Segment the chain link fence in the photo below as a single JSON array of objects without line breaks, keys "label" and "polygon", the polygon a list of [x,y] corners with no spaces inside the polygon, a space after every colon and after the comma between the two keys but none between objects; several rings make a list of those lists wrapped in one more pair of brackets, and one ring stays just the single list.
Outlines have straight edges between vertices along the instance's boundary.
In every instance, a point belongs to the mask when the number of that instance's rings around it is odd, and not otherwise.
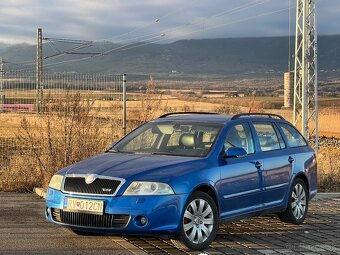
[{"label": "chain link fence", "polygon": [[30,189],[35,185],[44,185],[55,171],[61,168],[102,151],[112,142],[123,135],[124,105],[124,75],[107,74],[55,73],[44,72],[40,88],[36,86],[35,72],[3,72],[0,79],[0,190],[15,190]]}]

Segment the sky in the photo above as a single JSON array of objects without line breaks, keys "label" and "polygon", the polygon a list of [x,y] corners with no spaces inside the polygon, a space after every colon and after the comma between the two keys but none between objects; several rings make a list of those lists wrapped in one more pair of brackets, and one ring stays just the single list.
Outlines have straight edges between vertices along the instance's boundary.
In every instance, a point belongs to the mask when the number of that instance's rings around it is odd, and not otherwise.
[{"label": "sky", "polygon": [[[136,41],[166,43],[183,39],[210,38],[249,37],[274,36],[288,35],[289,19],[289,2],[292,6],[291,11],[292,18],[291,35],[295,32],[294,22],[295,10],[295,0],[5,0],[0,0],[0,43],[10,44],[21,43],[35,43],[37,27],[43,28],[43,37],[76,39],[94,41],[103,41],[107,40],[119,43],[127,43]],[[318,10],[318,34],[340,34],[340,0],[317,0]]]}]

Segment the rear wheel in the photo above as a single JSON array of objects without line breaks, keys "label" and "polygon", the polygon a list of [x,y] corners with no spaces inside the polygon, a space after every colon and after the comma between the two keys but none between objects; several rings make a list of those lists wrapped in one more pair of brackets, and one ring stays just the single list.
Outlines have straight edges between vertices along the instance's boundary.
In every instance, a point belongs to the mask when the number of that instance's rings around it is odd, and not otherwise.
[{"label": "rear wheel", "polygon": [[207,248],[214,239],[215,238],[219,223],[217,206],[212,198],[208,194],[199,191],[194,193],[189,199],[186,206],[183,216],[181,224],[181,228],[179,238],[181,242],[175,241],[173,243],[183,249],[183,244],[190,249],[197,250],[201,250]]},{"label": "rear wheel", "polygon": [[294,182],[290,191],[290,194],[287,207],[285,211],[279,214],[279,217],[282,221],[295,224],[297,225],[302,224],[307,214],[308,208],[308,191],[306,185],[303,180],[302,180],[298,178]]}]

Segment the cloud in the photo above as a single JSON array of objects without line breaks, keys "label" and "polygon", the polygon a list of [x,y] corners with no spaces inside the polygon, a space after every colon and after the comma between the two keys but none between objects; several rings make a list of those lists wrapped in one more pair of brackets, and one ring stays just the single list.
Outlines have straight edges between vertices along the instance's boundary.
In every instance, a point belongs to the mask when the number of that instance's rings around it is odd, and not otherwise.
[{"label": "cloud", "polygon": [[[34,43],[37,28],[42,26],[44,36],[51,37],[93,40],[110,38],[114,41],[131,40],[148,35],[166,34],[162,42],[169,42],[186,38],[246,37],[257,36],[269,36],[286,35],[288,31],[288,10],[267,16],[260,16],[264,13],[268,13],[288,7],[288,1],[268,0],[216,0],[212,1],[200,0],[125,0],[103,0],[99,1],[91,0],[8,0],[0,2],[0,42],[13,43],[23,42]],[[340,33],[338,10],[340,6],[340,0],[318,0],[319,34],[331,34]],[[295,5],[295,0],[291,0],[291,4]],[[294,9],[291,16],[295,14]]]}]

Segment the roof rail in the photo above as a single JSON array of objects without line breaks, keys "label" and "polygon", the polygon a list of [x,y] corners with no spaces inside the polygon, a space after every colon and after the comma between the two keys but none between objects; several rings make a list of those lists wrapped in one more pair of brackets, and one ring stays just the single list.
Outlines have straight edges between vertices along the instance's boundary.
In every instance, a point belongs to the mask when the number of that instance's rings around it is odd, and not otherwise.
[{"label": "roof rail", "polygon": [[270,118],[276,117],[274,118],[284,119],[281,115],[269,113],[240,113],[242,114],[237,114],[232,117],[231,120],[234,120],[244,116],[266,116]]},{"label": "roof rail", "polygon": [[205,112],[174,112],[172,113],[167,113],[160,116],[159,118],[163,118],[173,115],[178,115],[193,114],[217,114],[219,113]]}]

